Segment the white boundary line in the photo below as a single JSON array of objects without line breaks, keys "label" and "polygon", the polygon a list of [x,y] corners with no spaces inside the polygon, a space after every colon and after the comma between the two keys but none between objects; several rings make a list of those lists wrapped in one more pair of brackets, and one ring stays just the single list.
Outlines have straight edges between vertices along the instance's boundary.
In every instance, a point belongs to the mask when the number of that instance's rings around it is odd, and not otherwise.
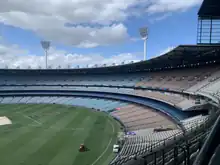
[{"label": "white boundary line", "polygon": [[[95,165],[99,160],[100,158],[101,160],[101,157],[105,154],[109,147],[111,143],[113,138],[112,137],[109,141],[109,142],[106,148],[102,153],[91,165]],[[111,121],[110,123],[110,119],[108,120],[112,127],[113,134],[114,132],[115,134],[115,129],[112,123]]]},{"label": "white boundary line", "polygon": [[20,114],[24,117],[29,119],[33,121],[39,125],[41,125],[43,124],[34,119],[26,115],[21,112],[15,112],[19,114]]},{"label": "white boundary line", "polygon": [[24,117],[29,119],[40,125],[43,124],[34,119],[26,115],[23,115]]},{"label": "white boundary line", "polygon": [[[95,165],[99,160],[99,159],[103,158],[102,157],[107,151],[113,139],[112,137],[109,141],[109,142],[106,148],[101,154],[91,165]],[[26,118],[30,119],[31,120],[40,125],[41,125],[43,124],[34,119],[26,115],[21,115],[24,116]],[[108,120],[112,127],[112,132],[115,133],[115,129],[111,121],[110,120],[109,118]],[[76,129],[72,129],[70,130],[74,130]],[[75,128],[78,129],[80,128]]]}]

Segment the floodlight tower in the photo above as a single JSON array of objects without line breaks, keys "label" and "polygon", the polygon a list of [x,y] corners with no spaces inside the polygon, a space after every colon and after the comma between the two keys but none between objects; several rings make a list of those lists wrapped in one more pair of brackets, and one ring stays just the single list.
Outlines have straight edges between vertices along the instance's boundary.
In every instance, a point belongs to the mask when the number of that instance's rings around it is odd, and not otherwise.
[{"label": "floodlight tower", "polygon": [[144,62],[146,59],[146,45],[148,37],[148,28],[146,27],[142,27],[144,28],[140,28],[139,31],[141,37],[144,42]]},{"label": "floodlight tower", "polygon": [[45,69],[49,68],[47,66],[47,61],[48,51],[50,47],[50,42],[48,41],[41,41],[41,45],[45,52]]}]

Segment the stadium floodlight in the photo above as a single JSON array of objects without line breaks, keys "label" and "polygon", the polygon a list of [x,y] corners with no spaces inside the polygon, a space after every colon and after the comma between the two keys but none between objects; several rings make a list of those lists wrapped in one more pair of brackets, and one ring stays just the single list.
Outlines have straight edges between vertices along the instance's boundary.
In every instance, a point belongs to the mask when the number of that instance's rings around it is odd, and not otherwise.
[{"label": "stadium floodlight", "polygon": [[41,41],[41,45],[45,52],[45,67],[47,70],[47,61],[48,51],[50,47],[50,42],[48,41]]},{"label": "stadium floodlight", "polygon": [[144,28],[140,28],[139,31],[141,37],[143,41],[144,39],[144,62],[146,59],[146,45],[148,37],[148,28],[146,27],[142,27]]}]

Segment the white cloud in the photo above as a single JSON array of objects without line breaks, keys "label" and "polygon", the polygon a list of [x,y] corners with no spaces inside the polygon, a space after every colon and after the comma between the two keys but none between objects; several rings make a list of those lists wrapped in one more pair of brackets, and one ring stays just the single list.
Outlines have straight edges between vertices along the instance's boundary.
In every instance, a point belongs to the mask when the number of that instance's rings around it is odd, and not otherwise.
[{"label": "white cloud", "polygon": [[147,12],[152,13],[168,12],[179,11],[183,11],[195,6],[196,6],[202,3],[203,0],[150,0],[152,1],[148,8],[147,7]]},{"label": "white cloud", "polygon": [[173,13],[167,13],[157,16],[155,16],[149,19],[150,24],[151,23],[154,23],[165,19],[173,15],[171,14]]},{"label": "white cloud", "polygon": [[[128,53],[117,54],[110,57],[106,57],[100,54],[92,54],[88,55],[72,53],[69,53],[64,50],[58,50],[54,48],[49,49],[48,60],[48,65],[53,67],[51,68],[56,68],[60,65],[63,68],[67,68],[69,64],[70,66],[75,67],[78,65],[84,67],[87,65],[92,66],[96,64],[100,65],[99,66],[104,64],[111,65],[114,63],[116,64],[120,64],[123,62],[127,63],[133,61],[135,62],[140,60],[139,54],[138,53],[134,54]],[[21,68],[28,68],[29,65],[33,68],[38,68],[40,65],[43,69],[45,66],[45,57],[43,56],[31,55],[28,51],[20,49],[17,45],[8,46],[6,45],[0,44],[0,68],[4,68],[7,66],[10,68],[15,68],[19,66]]]},{"label": "white cloud", "polygon": [[161,55],[163,55],[171,51],[176,48],[175,46],[171,46],[167,48],[159,53],[159,57]]},{"label": "white cloud", "polygon": [[132,15],[139,16],[145,14],[142,12],[155,13],[185,10],[199,4],[203,0],[0,0],[0,22],[4,22],[4,24],[22,28],[23,29],[33,31],[44,39],[50,40],[54,42],[88,48],[91,47],[95,47],[101,45],[107,45],[122,42],[128,39],[129,37],[127,29],[123,23],[126,20]]},{"label": "white cloud", "polygon": [[10,12],[10,14],[0,14],[0,17],[3,16],[6,18],[4,22],[5,24],[12,25],[17,27],[21,27],[24,29],[31,30],[35,31],[38,35],[47,40],[48,40],[68,45],[71,45],[81,47],[95,47],[100,45],[104,45],[115,44],[123,41],[129,38],[127,32],[127,28],[122,24],[115,24],[107,26],[101,27],[94,27],[78,25],[73,27],[63,25],[66,23],[58,18],[54,18],[44,17],[44,16],[32,18],[32,16],[25,13]]},{"label": "white cloud", "polygon": [[171,51],[177,47],[174,46],[170,46],[165,49],[161,51],[156,55],[150,57],[152,58],[149,59],[155,58],[159,56],[163,55]]}]

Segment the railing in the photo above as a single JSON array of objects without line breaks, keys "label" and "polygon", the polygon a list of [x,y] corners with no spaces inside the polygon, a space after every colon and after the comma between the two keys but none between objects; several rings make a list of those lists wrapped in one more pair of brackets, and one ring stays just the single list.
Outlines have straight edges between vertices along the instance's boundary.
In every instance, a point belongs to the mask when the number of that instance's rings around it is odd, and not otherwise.
[{"label": "railing", "polygon": [[[214,115],[210,116],[209,118],[203,119],[201,120],[204,120],[203,124],[199,125],[196,124],[189,129],[188,130],[187,128],[185,133],[181,132],[179,132],[170,137],[163,140],[164,141],[159,141],[152,144],[146,148],[126,156],[120,157],[120,153],[114,161],[109,164],[112,165],[119,165],[127,163],[138,160],[141,160],[145,162],[144,165],[148,165],[150,162],[151,164],[149,165],[157,165],[159,162],[158,160],[160,159],[160,165],[165,163],[171,160],[167,158],[167,154],[173,152],[173,156],[168,156],[173,158],[173,161],[177,161],[179,153],[180,154],[185,154],[184,158],[188,160],[186,161],[182,160],[182,162],[186,163],[190,162],[190,155],[194,152],[191,152],[190,146],[192,146],[195,142],[197,146],[196,149],[200,149],[205,138],[216,119],[219,114],[219,112]],[[178,152],[175,148],[176,146],[178,150]],[[180,150],[182,151],[180,153],[179,150]]]},{"label": "railing", "polygon": [[[200,152],[196,158],[196,159],[193,165],[203,165],[215,163],[211,161],[214,161],[214,159],[212,159],[212,157],[214,154],[216,149],[219,144],[220,127],[220,116],[219,116],[212,129]],[[220,162],[216,163],[219,164],[219,163]],[[220,155],[215,155],[218,156]]]},{"label": "railing", "polygon": [[123,85],[114,85],[96,84],[64,84],[66,83],[60,84],[45,84],[41,83],[43,84],[0,84],[0,87],[38,87],[42,86],[53,87],[63,87],[61,86],[70,87],[103,87],[123,89],[134,89],[145,90],[149,90],[159,92],[166,92],[176,94],[184,95],[187,96],[192,95],[194,94],[185,93],[182,91],[177,91],[167,88],[160,88],[148,86],[142,86],[144,87],[132,85],[126,85],[126,83]]},{"label": "railing", "polygon": [[156,152],[151,153],[144,157],[143,156],[144,162],[144,164],[142,165],[153,165],[169,163],[170,164],[180,164],[182,163],[186,165],[186,164],[190,164],[192,161],[190,157],[194,152],[195,154],[197,150],[200,149],[207,133],[206,131],[206,133],[202,133],[195,136],[189,140],[185,142],[181,142],[177,143],[173,146],[169,146]]}]

